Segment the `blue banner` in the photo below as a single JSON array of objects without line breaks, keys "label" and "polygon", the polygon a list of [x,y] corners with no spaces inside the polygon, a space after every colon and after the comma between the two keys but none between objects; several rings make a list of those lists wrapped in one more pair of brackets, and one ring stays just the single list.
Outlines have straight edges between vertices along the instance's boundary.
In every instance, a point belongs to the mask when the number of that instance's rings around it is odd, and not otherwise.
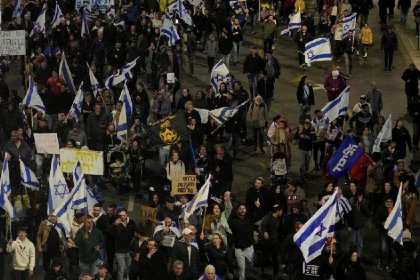
[{"label": "blue banner", "polygon": [[327,165],[328,171],[331,176],[338,178],[344,176],[357,162],[364,153],[364,150],[358,146],[351,136],[346,136],[342,143],[337,151],[329,161]]}]

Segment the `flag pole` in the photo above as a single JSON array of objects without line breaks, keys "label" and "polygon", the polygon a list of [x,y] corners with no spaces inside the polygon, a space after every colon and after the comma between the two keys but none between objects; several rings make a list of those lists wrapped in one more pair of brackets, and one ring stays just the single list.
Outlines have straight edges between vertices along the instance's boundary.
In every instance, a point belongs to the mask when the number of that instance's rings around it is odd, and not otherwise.
[{"label": "flag pole", "polygon": [[204,208],[204,212],[202,224],[201,231],[202,235],[204,232],[205,218],[206,217],[207,209],[209,207],[205,206]]}]

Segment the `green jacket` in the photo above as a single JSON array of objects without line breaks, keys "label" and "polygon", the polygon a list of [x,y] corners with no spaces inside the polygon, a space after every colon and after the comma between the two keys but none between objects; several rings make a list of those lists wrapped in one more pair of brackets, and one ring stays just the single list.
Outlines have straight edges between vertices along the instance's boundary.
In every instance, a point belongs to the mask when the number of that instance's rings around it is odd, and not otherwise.
[{"label": "green jacket", "polygon": [[78,230],[76,234],[75,241],[76,244],[79,248],[79,258],[81,262],[88,264],[95,262],[99,257],[99,252],[95,248],[98,244],[101,248],[104,242],[104,238],[101,231],[94,226],[92,230],[88,235],[88,239],[84,241],[84,236],[87,231],[85,226],[84,226]]},{"label": "green jacket", "polygon": [[276,29],[276,25],[274,22],[270,23],[266,21],[262,23],[262,35],[264,39],[273,39],[275,34]]}]

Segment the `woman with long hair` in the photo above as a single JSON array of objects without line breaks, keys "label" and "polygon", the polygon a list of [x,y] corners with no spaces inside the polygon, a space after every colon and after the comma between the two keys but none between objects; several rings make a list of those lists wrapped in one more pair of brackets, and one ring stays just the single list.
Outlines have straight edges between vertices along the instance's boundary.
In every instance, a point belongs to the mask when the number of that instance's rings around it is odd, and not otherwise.
[{"label": "woman with long hair", "polygon": [[403,120],[401,118],[396,121],[396,123],[392,131],[392,140],[396,142],[396,150],[397,158],[400,159],[404,159],[406,156],[406,147],[408,146],[410,153],[412,150],[412,146],[411,137],[409,131],[405,128]]}]

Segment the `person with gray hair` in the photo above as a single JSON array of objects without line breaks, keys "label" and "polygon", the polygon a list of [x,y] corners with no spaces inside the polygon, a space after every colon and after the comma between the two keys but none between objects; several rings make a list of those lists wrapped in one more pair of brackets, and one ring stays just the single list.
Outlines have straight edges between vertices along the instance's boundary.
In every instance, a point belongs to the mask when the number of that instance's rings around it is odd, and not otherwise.
[{"label": "person with gray hair", "polygon": [[214,266],[212,265],[207,265],[205,268],[203,275],[197,280],[222,280],[222,278],[216,274],[216,270]]}]

